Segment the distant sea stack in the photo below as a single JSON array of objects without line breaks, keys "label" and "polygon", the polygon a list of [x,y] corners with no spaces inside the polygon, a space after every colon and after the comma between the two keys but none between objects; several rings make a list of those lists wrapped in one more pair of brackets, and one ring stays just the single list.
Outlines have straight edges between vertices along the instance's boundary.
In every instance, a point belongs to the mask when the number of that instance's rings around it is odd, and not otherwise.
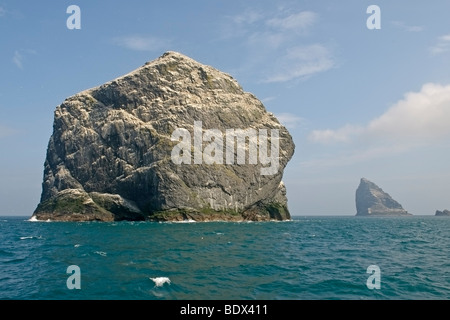
[{"label": "distant sea stack", "polygon": [[[195,220],[200,221],[283,220],[290,219],[285,188],[282,179],[284,168],[293,155],[295,146],[290,134],[253,94],[245,92],[231,76],[176,52],[167,52],[159,58],[126,75],[92,89],[81,92],[67,99],[57,107],[54,116],[53,133],[49,141],[45,163],[41,200],[32,216],[39,220],[84,221],[150,220],[155,221]],[[249,136],[239,142],[243,132]]]},{"label": "distant sea stack", "polygon": [[437,210],[435,214],[437,216],[450,216],[450,212],[449,210],[445,210],[441,211]]},{"label": "distant sea stack", "polygon": [[401,205],[374,183],[364,178],[362,178],[356,192],[356,202],[357,216],[399,216],[410,215]]}]

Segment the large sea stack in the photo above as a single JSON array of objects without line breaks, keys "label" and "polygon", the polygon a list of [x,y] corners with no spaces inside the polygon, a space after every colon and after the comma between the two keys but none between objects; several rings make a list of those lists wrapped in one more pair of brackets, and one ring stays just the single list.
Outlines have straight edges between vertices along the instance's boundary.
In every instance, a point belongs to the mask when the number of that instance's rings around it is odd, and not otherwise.
[{"label": "large sea stack", "polygon": [[[53,133],[48,144],[41,200],[33,215],[37,220],[84,221],[144,220],[169,221],[192,219],[198,221],[225,220],[290,220],[285,189],[282,179],[283,171],[294,152],[294,143],[289,133],[255,96],[244,91],[231,76],[175,52],[167,52],[159,58],[126,75],[92,89],[81,92],[67,99],[57,107],[54,116]],[[259,157],[250,159],[250,152],[255,151],[250,141],[244,142],[244,148],[239,149],[239,142],[226,132],[233,129],[258,134]],[[192,147],[179,151],[181,143],[192,137]],[[185,162],[173,161],[172,153],[184,158]],[[273,151],[279,142],[278,155]],[[271,156],[271,150],[273,163],[264,160]],[[174,140],[173,132],[179,132]],[[265,159],[261,151],[267,151]],[[265,149],[262,148],[265,136]]]},{"label": "large sea stack", "polygon": [[411,215],[407,211],[403,209],[402,205],[393,199],[389,194],[384,191],[374,183],[364,178],[362,178],[356,192],[356,202],[357,216],[398,216]]}]

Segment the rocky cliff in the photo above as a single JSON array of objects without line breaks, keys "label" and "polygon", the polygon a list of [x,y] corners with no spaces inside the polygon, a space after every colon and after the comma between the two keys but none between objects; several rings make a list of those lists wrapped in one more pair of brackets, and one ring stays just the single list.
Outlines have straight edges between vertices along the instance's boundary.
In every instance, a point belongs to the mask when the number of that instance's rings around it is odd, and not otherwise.
[{"label": "rocky cliff", "polygon": [[410,215],[401,205],[374,183],[364,178],[362,178],[356,192],[356,202],[357,216],[387,216]]},{"label": "rocky cliff", "polygon": [[92,89],[81,92],[67,99],[57,107],[54,116],[53,133],[49,141],[45,163],[41,200],[33,215],[37,218],[68,221],[159,220],[281,220],[290,219],[284,185],[282,181],[283,171],[294,152],[294,143],[289,133],[255,96],[244,91],[231,76],[175,52],[167,52],[159,58],[126,75]]},{"label": "rocky cliff", "polygon": [[437,210],[436,211],[435,215],[438,216],[450,216],[450,212],[449,210],[445,210],[441,211]]}]

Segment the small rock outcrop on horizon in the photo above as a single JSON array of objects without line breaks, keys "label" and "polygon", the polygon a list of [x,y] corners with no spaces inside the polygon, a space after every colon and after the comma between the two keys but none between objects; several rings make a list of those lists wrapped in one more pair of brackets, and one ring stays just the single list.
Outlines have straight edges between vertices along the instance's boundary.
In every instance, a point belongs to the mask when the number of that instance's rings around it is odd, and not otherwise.
[{"label": "small rock outcrop on horizon", "polygon": [[435,215],[438,216],[450,216],[450,210],[445,210],[441,211],[437,210],[436,211]]},{"label": "small rock outcrop on horizon", "polygon": [[[176,52],[167,52],[159,58],[150,62],[130,73],[102,85],[71,96],[55,109],[53,133],[49,141],[45,163],[41,200],[32,216],[39,220],[85,221],[144,220],[162,221],[187,220],[205,221],[218,220],[290,220],[285,187],[282,181],[283,170],[293,155],[295,146],[290,134],[253,94],[245,92],[231,76]],[[238,130],[257,134],[258,150],[244,137],[243,148],[239,148]],[[259,153],[250,160],[250,151]],[[236,130],[236,140],[232,131],[229,136],[227,130]]]},{"label": "small rock outcrop on horizon", "polygon": [[364,178],[362,178],[356,192],[356,202],[357,216],[389,216],[410,215],[401,205],[374,183]]}]

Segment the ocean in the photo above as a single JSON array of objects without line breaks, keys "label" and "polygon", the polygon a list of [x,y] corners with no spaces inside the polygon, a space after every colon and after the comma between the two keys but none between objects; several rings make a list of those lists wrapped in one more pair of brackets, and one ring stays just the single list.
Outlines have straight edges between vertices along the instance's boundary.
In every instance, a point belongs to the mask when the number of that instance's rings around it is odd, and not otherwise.
[{"label": "ocean", "polygon": [[240,222],[165,223],[147,222],[28,222],[29,217],[0,217],[0,300],[245,300],[450,300],[450,218],[430,216],[396,217],[365,217],[343,216],[313,217],[300,216],[285,222]]}]

